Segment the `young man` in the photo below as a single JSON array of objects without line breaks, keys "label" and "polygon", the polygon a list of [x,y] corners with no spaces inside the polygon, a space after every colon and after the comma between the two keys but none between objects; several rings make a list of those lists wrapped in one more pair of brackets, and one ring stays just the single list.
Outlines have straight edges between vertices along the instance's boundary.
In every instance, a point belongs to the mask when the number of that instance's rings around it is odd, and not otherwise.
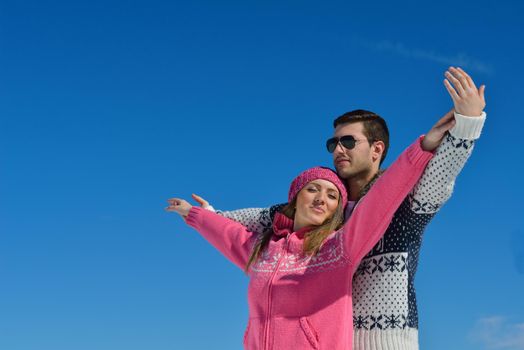
[{"label": "young man", "polygon": [[[438,122],[424,138],[422,146],[432,150],[431,145],[440,144],[416,187],[404,200],[392,219],[384,236],[361,262],[353,280],[353,323],[354,327],[353,348],[359,350],[418,350],[418,316],[414,283],[423,231],[431,219],[451,195],[455,179],[471,154],[475,141],[480,135],[485,119],[484,85],[478,89],[468,74],[461,69],[451,67],[446,73],[445,85],[454,103],[454,109]],[[389,135],[384,119],[371,112],[358,110],[347,113],[336,119],[334,137],[327,142],[328,150],[333,153],[334,164],[340,177],[344,179],[349,192],[349,200],[346,217],[350,216],[354,207],[381,174],[379,167],[386,155],[389,144]],[[282,205],[277,205],[268,209],[254,208],[220,213],[225,216],[240,222],[254,232],[261,232],[271,227],[272,218]],[[198,196],[193,197],[206,207],[208,203]]]}]

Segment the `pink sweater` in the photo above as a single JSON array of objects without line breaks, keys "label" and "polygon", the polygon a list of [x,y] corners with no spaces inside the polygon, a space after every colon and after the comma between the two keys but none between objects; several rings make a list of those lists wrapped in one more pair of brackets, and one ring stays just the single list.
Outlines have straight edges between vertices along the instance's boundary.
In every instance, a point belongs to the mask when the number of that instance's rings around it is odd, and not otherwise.
[{"label": "pink sweater", "polygon": [[[273,227],[275,233],[265,251],[249,271],[250,280],[248,290],[249,320],[244,339],[244,348],[249,349],[272,349],[277,350],[316,349],[335,350],[352,349],[352,276],[360,261],[382,236],[387,228],[394,213],[420,177],[433,153],[422,151],[419,139],[402,154],[379,179],[356,207],[349,221],[338,231],[329,236],[316,256],[307,256],[302,253],[304,235],[307,229],[292,232],[293,222],[282,215],[276,215]],[[198,207],[192,207],[186,221],[239,268],[244,269],[257,236],[238,223]]]}]

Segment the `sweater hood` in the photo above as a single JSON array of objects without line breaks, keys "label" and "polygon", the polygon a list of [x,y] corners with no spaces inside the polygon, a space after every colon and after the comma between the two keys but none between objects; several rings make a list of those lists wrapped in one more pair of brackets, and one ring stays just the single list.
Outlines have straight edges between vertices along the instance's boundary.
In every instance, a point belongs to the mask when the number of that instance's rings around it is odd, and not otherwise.
[{"label": "sweater hood", "polygon": [[297,232],[293,231],[294,220],[289,218],[285,215],[277,211],[274,218],[272,227],[275,235],[280,237],[284,237],[295,232],[298,237],[302,238],[307,232],[311,231],[315,227],[307,226],[302,228],[296,231]]}]

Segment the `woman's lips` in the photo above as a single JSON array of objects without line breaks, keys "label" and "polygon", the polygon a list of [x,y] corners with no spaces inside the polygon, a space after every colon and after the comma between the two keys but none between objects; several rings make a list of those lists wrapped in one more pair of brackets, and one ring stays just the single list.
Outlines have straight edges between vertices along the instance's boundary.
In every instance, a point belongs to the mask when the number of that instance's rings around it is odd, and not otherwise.
[{"label": "woman's lips", "polygon": [[315,212],[320,214],[324,214],[325,212],[322,208],[318,207],[311,207],[311,209]]}]

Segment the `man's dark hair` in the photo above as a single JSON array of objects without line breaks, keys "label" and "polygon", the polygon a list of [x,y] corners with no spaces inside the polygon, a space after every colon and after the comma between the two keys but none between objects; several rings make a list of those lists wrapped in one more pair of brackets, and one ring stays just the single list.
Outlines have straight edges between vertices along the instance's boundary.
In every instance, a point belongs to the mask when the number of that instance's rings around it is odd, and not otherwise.
[{"label": "man's dark hair", "polygon": [[345,113],[334,120],[334,126],[335,128],[341,124],[363,122],[363,132],[371,146],[374,141],[382,141],[385,146],[380,162],[381,165],[386,156],[389,146],[389,133],[387,125],[384,119],[377,114],[366,110],[358,109]]}]

